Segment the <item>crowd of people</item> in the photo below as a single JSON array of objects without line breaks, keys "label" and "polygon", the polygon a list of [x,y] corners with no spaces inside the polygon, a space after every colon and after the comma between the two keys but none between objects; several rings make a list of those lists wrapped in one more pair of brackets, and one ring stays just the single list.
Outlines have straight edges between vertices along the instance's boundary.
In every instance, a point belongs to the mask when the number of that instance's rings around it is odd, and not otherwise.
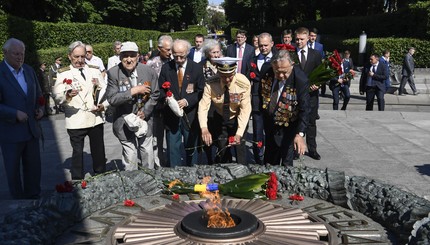
[{"label": "crowd of people", "polygon": [[[72,159],[70,171],[72,180],[84,179],[84,140],[87,135],[89,139],[94,174],[100,174],[106,171],[106,157],[104,145],[104,126],[107,110],[111,111],[113,131],[122,148],[122,163],[124,170],[135,170],[141,167],[148,168],[169,167],[232,162],[247,164],[249,159],[257,164],[266,164],[292,166],[294,160],[305,154],[318,161],[321,157],[317,150],[317,128],[319,96],[325,94],[325,85],[318,86],[309,82],[309,76],[322,62],[326,54],[323,45],[317,41],[318,30],[301,27],[294,30],[285,30],[282,34],[281,45],[275,45],[271,34],[265,32],[252,37],[252,45],[248,44],[246,31],[238,30],[235,37],[236,41],[224,49],[222,43],[199,34],[194,37],[194,48],[188,40],[174,39],[168,35],[159,36],[156,50],[142,54],[135,42],[114,41],[113,48],[114,55],[107,60],[107,70],[102,60],[96,56],[92,46],[78,41],[71,43],[68,50],[69,66],[62,66],[61,57],[56,57],[53,65],[42,64],[37,72],[24,63],[25,43],[11,37],[3,46],[4,60],[0,64],[0,68],[5,75],[0,81],[0,133],[11,137],[2,137],[0,142],[11,195],[15,198],[36,198],[40,193],[40,180],[41,168],[39,148],[40,131],[37,124],[44,114],[64,113],[66,129],[70,139]],[[385,51],[381,58],[376,54],[372,54],[369,59],[370,63],[364,67],[360,81],[360,93],[366,93],[366,110],[373,110],[373,102],[376,95],[379,110],[384,110],[384,94],[389,86],[389,51]],[[342,110],[346,110],[350,97],[349,87],[351,78],[344,75],[355,69],[349,50],[344,50],[341,66],[343,74],[332,78],[327,84],[333,95],[333,109],[338,110],[339,97],[343,98]],[[410,48],[405,58],[399,95],[403,94],[404,85],[408,82],[414,94],[418,94],[413,81],[414,64],[413,60],[414,48]],[[246,143],[252,143],[252,157],[246,149]],[[252,136],[247,136],[247,128],[252,125]]]}]

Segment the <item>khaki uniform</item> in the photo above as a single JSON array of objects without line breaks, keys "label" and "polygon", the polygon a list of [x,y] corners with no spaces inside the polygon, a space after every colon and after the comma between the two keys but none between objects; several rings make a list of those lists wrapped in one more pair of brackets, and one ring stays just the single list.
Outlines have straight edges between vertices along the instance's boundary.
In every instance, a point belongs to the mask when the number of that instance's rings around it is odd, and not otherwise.
[{"label": "khaki uniform", "polygon": [[[251,99],[250,95],[251,87],[249,80],[242,74],[236,74],[229,86],[230,100],[230,119],[237,118],[238,124],[236,135],[240,135],[242,138],[248,123],[251,111]],[[207,128],[208,116],[208,112],[212,101],[215,108],[216,113],[223,116],[224,92],[224,85],[218,76],[214,76],[208,79],[204,89],[203,96],[199,103],[198,112],[198,117],[201,128]]]}]

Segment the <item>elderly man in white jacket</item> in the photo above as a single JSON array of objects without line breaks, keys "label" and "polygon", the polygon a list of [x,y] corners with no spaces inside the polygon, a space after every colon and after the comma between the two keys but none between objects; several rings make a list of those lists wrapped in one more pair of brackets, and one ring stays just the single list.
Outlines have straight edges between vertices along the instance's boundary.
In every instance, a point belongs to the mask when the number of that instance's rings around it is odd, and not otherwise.
[{"label": "elderly man in white jacket", "polygon": [[65,110],[65,125],[70,138],[71,145],[73,150],[72,157],[72,164],[70,169],[72,180],[79,180],[84,178],[83,157],[84,139],[87,135],[90,140],[90,146],[94,173],[99,174],[105,172],[106,168],[106,162],[104,142],[104,111],[109,104],[103,97],[106,87],[103,77],[99,69],[85,64],[85,44],[79,41],[75,41],[69,47],[69,52],[68,57],[71,63],[70,66],[59,69],[56,82],[54,88],[55,100],[62,104]]}]

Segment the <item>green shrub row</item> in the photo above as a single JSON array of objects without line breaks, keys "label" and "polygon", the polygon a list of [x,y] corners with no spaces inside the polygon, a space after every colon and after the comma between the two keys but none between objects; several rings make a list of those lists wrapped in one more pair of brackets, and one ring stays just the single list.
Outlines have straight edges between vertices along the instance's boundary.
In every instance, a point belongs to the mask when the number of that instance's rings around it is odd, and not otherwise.
[{"label": "green shrub row", "polygon": [[[157,39],[162,32],[151,30],[137,30],[106,25],[102,25],[86,23],[51,23],[47,22],[31,21],[9,15],[3,14],[0,17],[0,43],[4,43],[8,38],[13,37],[20,39],[26,44],[26,63],[36,68],[40,62],[54,63],[55,57],[62,56],[64,64],[68,64],[67,54],[70,43],[79,40],[93,46],[95,55],[99,56],[106,64],[108,57],[113,55],[112,45],[114,41],[133,41],[137,43],[141,52],[145,52],[149,50],[149,40],[152,40],[155,50],[157,45]],[[164,33],[171,35],[173,39],[179,38],[189,40],[193,45],[194,36],[199,33],[205,34],[205,29],[201,26],[190,26],[190,30],[170,33]],[[3,59],[3,55],[0,53],[0,58]]]},{"label": "green shrub row", "polygon": [[[417,39],[407,38],[371,38],[367,39],[366,52],[366,62],[371,53],[375,53],[381,55],[384,50],[389,49],[391,57],[390,61],[396,64],[401,65],[404,57],[408,50],[411,46],[416,48],[416,52],[414,56],[415,62],[415,66],[418,67],[425,68],[430,67],[430,56],[428,55],[430,52],[430,41]],[[347,49],[351,50],[353,60],[357,60],[359,56],[358,52],[359,44],[359,39],[357,38],[355,39],[349,39],[342,41],[338,49]]]}]

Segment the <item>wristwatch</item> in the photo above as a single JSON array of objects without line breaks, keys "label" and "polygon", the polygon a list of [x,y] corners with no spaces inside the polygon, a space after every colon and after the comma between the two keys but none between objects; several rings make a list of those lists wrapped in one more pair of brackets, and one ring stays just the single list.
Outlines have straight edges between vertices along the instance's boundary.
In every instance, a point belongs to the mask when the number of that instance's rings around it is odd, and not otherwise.
[{"label": "wristwatch", "polygon": [[302,132],[297,133],[300,135],[298,136],[304,137],[306,135]]}]

